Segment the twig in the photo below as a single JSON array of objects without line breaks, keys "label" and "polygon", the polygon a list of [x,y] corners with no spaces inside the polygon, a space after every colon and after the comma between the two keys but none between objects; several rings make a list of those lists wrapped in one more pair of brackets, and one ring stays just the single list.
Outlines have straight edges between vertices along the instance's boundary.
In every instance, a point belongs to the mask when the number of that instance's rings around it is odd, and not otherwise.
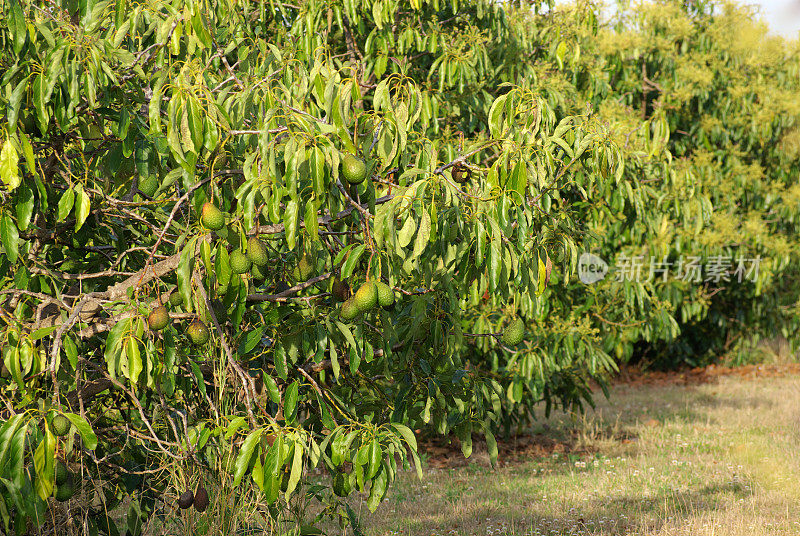
[{"label": "twig", "polygon": [[[247,296],[247,301],[256,302],[285,302],[292,298],[292,296],[302,290],[327,279],[333,275],[333,272],[328,272],[304,282],[293,286],[277,294],[251,294]],[[313,297],[321,297],[329,293],[324,293]]]},{"label": "twig", "polygon": [[244,398],[246,407],[250,420],[251,426],[255,427],[259,426],[252,409],[252,400],[256,400],[257,396],[255,391],[254,380],[248,376],[235,359],[227,343],[227,339],[223,330],[215,314],[210,300],[196,272],[193,276],[197,287],[203,299],[216,330],[220,338],[221,344],[227,357],[227,364],[232,367],[240,379],[245,389],[249,391]]}]

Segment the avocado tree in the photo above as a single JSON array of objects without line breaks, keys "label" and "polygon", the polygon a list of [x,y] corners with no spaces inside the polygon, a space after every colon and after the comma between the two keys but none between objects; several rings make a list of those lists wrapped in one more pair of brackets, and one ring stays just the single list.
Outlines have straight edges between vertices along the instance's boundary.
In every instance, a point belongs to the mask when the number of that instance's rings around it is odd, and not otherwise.
[{"label": "avocado tree", "polygon": [[[616,367],[609,351],[645,336],[651,340],[676,338],[675,320],[643,282],[587,290],[571,282],[579,255],[585,246],[623,241],[641,225],[650,230],[675,211],[692,219],[708,207],[674,180],[643,187],[675,172],[668,149],[670,126],[667,113],[623,114],[598,95],[604,52],[585,43],[601,30],[591,5],[562,15],[483,0],[310,0],[301,3],[180,0],[148,2],[69,0],[46,2],[2,0],[0,168],[0,308],[3,373],[0,377],[0,515],[6,531],[141,533],[145,523],[183,523],[193,531],[232,533],[242,521],[234,510],[246,501],[264,523],[306,525],[337,515],[353,519],[343,498],[359,490],[375,510],[403,463],[419,467],[416,432],[457,435],[465,456],[472,454],[472,432],[483,433],[492,460],[498,455],[493,433],[528,421],[541,401],[575,407],[592,400],[588,383]],[[108,513],[126,496],[128,512],[122,520]],[[646,323],[651,333],[629,328]]]}]

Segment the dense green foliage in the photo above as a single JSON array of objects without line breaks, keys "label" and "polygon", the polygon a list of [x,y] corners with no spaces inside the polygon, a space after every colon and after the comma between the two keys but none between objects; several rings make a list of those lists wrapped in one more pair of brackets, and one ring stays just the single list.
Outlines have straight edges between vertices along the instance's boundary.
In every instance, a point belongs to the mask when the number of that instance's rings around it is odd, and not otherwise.
[{"label": "dense green foliage", "polygon": [[[126,494],[134,497],[120,532],[140,533],[144,520],[164,519],[179,506],[205,511],[205,532],[230,533],[230,501],[214,493],[230,483],[240,497],[253,491],[264,516],[307,524],[325,516],[352,515],[338,498],[354,490],[369,492],[369,508],[377,507],[402,462],[418,465],[415,432],[455,434],[469,457],[473,431],[484,433],[491,456],[497,457],[493,432],[527,424],[539,402],[577,407],[591,401],[590,380],[602,381],[618,360],[638,356],[694,363],[746,347],[776,329],[795,330],[799,149],[798,45],[767,37],[742,8],[670,2],[623,11],[607,26],[590,3],[564,11],[506,6],[487,0],[307,0],[296,4],[215,0],[39,2],[0,0],[0,110],[0,196],[0,301],[3,372],[0,382],[0,517],[6,529],[65,532],[72,518],[51,496],[82,512],[84,528],[116,534],[107,514]],[[612,275],[590,286],[577,280],[578,258],[589,250],[613,264],[634,256],[763,257],[758,278],[724,283],[655,278],[617,281]],[[60,462],[71,471],[63,489],[54,483]]]}]

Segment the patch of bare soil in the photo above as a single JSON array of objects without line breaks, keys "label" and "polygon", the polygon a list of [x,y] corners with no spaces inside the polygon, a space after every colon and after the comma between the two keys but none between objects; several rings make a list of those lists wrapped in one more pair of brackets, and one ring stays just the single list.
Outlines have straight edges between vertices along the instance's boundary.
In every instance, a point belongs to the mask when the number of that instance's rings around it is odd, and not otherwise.
[{"label": "patch of bare soil", "polygon": [[763,364],[734,367],[715,365],[676,371],[650,371],[635,367],[625,367],[620,370],[620,374],[613,379],[613,383],[632,385],[663,385],[667,384],[688,385],[694,385],[714,382],[720,377],[733,376],[745,379],[784,377],[794,375],[800,375],[800,363],[789,363],[787,364]]}]

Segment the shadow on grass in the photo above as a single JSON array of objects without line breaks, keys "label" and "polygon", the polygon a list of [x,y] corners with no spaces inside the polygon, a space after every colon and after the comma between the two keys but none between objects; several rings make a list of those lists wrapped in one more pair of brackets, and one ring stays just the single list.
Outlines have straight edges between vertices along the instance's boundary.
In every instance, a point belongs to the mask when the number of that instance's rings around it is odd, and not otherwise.
[{"label": "shadow on grass", "polygon": [[[746,499],[754,492],[743,484],[734,482],[718,485],[709,485],[696,490],[677,490],[665,489],[645,497],[633,495],[597,498],[572,506],[567,503],[554,505],[557,513],[551,513],[554,506],[526,498],[516,489],[494,489],[489,497],[459,496],[451,490],[445,492],[443,497],[434,504],[422,497],[401,508],[410,514],[403,519],[394,518],[390,523],[377,521],[373,516],[383,517],[380,510],[375,514],[362,516],[366,535],[399,534],[410,536],[456,534],[460,535],[475,534],[526,536],[587,535],[619,535],[645,532],[657,532],[667,525],[680,526],[683,521],[700,517],[705,513],[717,511],[733,500]],[[546,499],[553,501],[567,501],[559,496]],[[381,509],[391,508],[391,503],[385,503]]]}]

